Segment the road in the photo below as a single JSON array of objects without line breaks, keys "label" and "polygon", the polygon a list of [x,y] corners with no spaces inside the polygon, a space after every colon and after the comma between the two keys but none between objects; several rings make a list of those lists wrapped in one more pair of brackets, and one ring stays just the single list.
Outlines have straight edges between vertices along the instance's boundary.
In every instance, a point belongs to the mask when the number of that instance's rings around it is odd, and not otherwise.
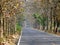
[{"label": "road", "polygon": [[60,45],[60,37],[59,37],[55,35],[49,34],[45,32],[36,30],[31,28],[26,28],[26,27],[22,30],[22,35],[20,43],[19,41],[20,44],[18,45]]}]

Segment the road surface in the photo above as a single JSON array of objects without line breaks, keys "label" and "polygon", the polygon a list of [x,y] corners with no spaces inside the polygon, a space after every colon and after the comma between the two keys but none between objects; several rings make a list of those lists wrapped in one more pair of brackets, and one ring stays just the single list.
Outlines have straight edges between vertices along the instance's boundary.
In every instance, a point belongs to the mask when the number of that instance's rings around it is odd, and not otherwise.
[{"label": "road surface", "polygon": [[22,35],[21,39],[19,43],[21,43],[18,45],[60,45],[60,37],[50,34],[49,34],[45,32],[40,31],[30,28],[24,28],[22,31]]}]

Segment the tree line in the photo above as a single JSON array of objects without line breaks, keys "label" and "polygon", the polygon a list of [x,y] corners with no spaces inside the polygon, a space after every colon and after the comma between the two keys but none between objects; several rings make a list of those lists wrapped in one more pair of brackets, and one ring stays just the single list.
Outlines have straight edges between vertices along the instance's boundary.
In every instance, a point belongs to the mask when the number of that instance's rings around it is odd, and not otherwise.
[{"label": "tree line", "polygon": [[41,29],[42,27],[42,30],[46,31],[55,32],[53,33],[58,33],[59,32],[60,34],[60,0],[36,0],[35,3],[36,5],[35,6],[39,8],[39,12],[38,10],[39,13],[34,13],[33,16],[35,20],[35,28],[37,28]]},{"label": "tree line", "polygon": [[[23,25],[21,25],[23,21],[23,17],[24,17],[22,13],[24,10],[23,6],[22,6],[24,2],[23,1],[15,0],[0,0],[0,41],[1,43],[1,38],[4,38],[2,37],[6,38],[10,36],[11,35],[16,34],[14,33],[19,33],[20,35],[21,27]],[[20,25],[20,23],[21,23],[21,24]]]}]

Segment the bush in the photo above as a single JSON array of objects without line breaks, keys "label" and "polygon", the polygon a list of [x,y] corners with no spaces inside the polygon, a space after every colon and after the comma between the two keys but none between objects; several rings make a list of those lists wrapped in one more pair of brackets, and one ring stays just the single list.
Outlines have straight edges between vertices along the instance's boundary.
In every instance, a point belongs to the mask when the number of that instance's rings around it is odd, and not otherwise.
[{"label": "bush", "polygon": [[36,13],[37,14],[33,14],[33,16],[36,20],[37,22],[43,26],[46,26],[46,22],[47,18],[45,17],[43,16],[45,15],[41,15]]},{"label": "bush", "polygon": [[17,32],[21,32],[21,27],[22,29],[21,25],[17,24],[16,23],[16,28]]}]

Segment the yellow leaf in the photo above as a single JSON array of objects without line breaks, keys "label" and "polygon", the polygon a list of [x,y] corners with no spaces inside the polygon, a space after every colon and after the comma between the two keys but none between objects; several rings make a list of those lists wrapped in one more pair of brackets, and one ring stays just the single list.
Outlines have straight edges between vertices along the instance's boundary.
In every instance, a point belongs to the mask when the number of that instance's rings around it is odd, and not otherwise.
[{"label": "yellow leaf", "polygon": [[17,3],[16,7],[18,7],[20,5]]},{"label": "yellow leaf", "polygon": [[21,0],[20,4],[22,5],[23,3]]}]

